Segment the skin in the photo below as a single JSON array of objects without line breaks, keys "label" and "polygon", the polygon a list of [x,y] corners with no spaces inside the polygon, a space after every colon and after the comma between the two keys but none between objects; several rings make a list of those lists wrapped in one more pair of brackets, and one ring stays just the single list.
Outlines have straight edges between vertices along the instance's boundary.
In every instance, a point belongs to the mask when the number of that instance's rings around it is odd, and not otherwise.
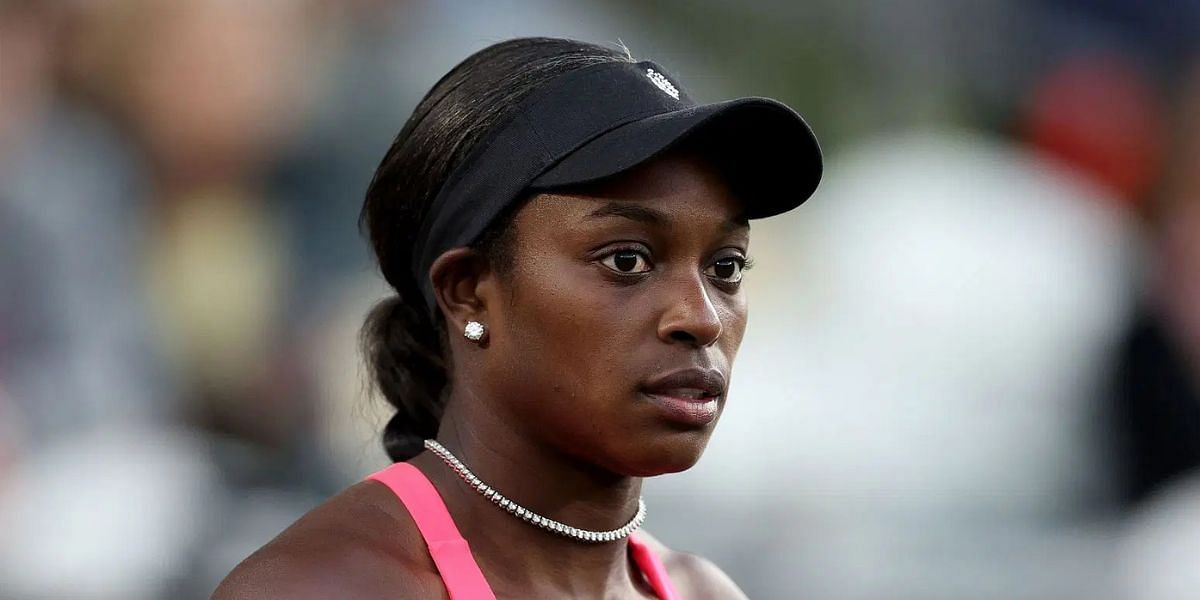
[{"label": "skin", "polygon": [[[499,272],[472,249],[455,249],[440,256],[430,273],[449,331],[460,331],[469,319],[487,324],[489,333],[481,345],[450,335],[452,389],[437,438],[486,482],[539,514],[586,529],[615,529],[635,513],[643,477],[686,470],[700,458],[716,423],[683,423],[661,410],[644,391],[649,382],[665,373],[692,366],[716,370],[727,380],[747,322],[746,299],[737,282],[748,249],[749,231],[739,203],[721,179],[703,161],[686,154],[670,154],[598,187],[571,194],[546,194],[533,197],[514,217],[516,245],[512,269]],[[216,592],[214,598],[445,597],[443,584],[412,521],[391,492],[378,483],[363,481],[318,507],[236,568]],[[625,543],[583,544],[539,530],[500,510],[462,483],[437,457],[425,452],[411,461],[433,481],[497,597],[644,598],[655,597],[628,556]],[[641,531],[663,559],[673,582],[683,598],[745,598],[736,585],[708,560],[668,549]]]}]

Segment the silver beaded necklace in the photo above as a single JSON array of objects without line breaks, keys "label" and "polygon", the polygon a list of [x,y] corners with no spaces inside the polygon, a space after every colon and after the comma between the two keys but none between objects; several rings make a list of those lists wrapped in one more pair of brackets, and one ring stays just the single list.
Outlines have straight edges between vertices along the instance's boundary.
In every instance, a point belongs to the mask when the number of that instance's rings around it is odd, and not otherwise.
[{"label": "silver beaded necklace", "polygon": [[616,541],[624,538],[640,527],[646,517],[646,509],[644,501],[639,496],[637,512],[630,521],[618,529],[606,531],[592,531],[573,527],[537,514],[508,499],[479,479],[448,450],[434,439],[425,439],[424,446],[440,458],[465,482],[486,498],[501,508],[529,523],[556,534],[585,542],[598,543]]}]

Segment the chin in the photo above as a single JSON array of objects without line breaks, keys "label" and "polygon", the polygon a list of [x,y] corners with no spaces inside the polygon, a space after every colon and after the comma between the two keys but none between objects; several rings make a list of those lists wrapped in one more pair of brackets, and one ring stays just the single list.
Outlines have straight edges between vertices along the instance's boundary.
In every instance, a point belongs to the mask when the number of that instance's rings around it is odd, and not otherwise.
[{"label": "chin", "polygon": [[653,435],[637,444],[620,472],[632,476],[649,477],[688,470],[698,462],[706,447],[711,436],[711,429],[703,430],[660,432]]}]

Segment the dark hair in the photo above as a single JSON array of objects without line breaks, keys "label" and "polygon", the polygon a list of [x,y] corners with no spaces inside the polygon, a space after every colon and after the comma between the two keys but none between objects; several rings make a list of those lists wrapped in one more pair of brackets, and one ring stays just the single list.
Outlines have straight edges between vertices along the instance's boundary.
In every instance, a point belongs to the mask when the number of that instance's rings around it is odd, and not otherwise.
[{"label": "dark hair", "polygon": [[[383,444],[392,461],[404,461],[423,451],[423,440],[436,435],[449,386],[444,322],[427,307],[410,267],[414,240],[431,203],[453,170],[469,156],[483,136],[511,117],[513,108],[528,94],[555,77],[593,64],[633,61],[628,52],[572,40],[548,38],[521,38],[495,44],[468,57],[437,82],[416,107],[382,160],[367,191],[358,225],[367,233],[381,272],[397,294],[380,302],[369,312],[360,335],[361,350],[372,372],[373,385],[396,410],[383,431]],[[503,272],[511,260],[513,244],[509,231],[512,213],[495,221],[474,246],[497,268]]]}]

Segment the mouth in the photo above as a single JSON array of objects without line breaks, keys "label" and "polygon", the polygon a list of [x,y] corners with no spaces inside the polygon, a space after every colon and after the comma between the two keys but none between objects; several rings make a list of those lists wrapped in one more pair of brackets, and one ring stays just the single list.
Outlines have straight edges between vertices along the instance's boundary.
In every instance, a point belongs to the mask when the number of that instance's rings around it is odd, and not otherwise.
[{"label": "mouth", "polygon": [[657,392],[652,392],[656,395],[661,395],[692,400],[702,400],[719,396],[721,394],[695,388],[671,388]]},{"label": "mouth", "polygon": [[680,424],[697,427],[705,426],[715,421],[720,409],[720,400],[726,393],[726,378],[721,372],[714,369],[691,368],[668,373],[655,378],[641,388],[642,394],[653,404],[658,407],[665,418]]}]

